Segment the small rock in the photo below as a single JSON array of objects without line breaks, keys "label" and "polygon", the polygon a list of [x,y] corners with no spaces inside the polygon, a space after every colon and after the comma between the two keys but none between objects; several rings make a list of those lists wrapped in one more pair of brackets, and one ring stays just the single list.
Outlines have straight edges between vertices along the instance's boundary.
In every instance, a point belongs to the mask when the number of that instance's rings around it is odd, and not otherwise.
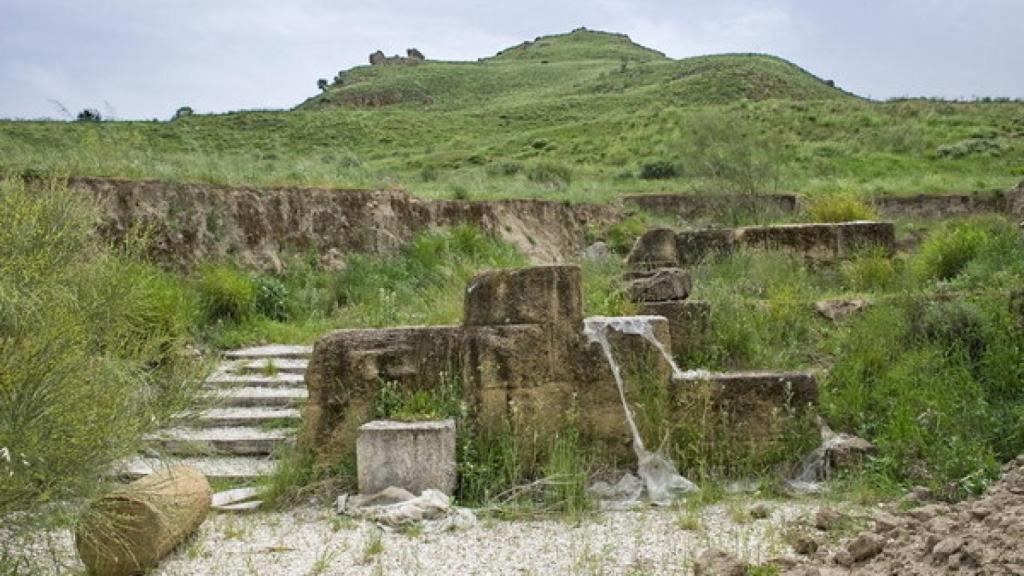
[{"label": "small rock", "polygon": [[835,509],[827,508],[823,508],[818,510],[815,516],[814,525],[818,530],[826,531],[834,528],[840,524],[846,516]]},{"label": "small rock", "polygon": [[691,277],[687,272],[679,268],[660,268],[648,273],[634,273],[627,289],[630,299],[635,302],[663,302],[684,300],[688,297],[691,287]]},{"label": "small rock", "polygon": [[583,261],[597,261],[605,259],[611,256],[612,252],[609,246],[604,242],[598,241],[586,247],[583,252],[582,257]]},{"label": "small rock", "polygon": [[910,492],[901,499],[905,502],[912,503],[923,503],[931,501],[933,497],[932,491],[925,487],[918,486],[913,488],[912,488]]},{"label": "small rock", "polygon": [[861,465],[866,457],[874,453],[877,448],[870,442],[857,436],[846,434],[841,434],[831,442],[828,451],[830,465],[834,470],[855,468]]},{"label": "small rock", "polygon": [[949,537],[940,541],[933,546],[931,552],[932,556],[939,562],[943,562],[963,546],[963,541],[958,537]]},{"label": "small rock", "polygon": [[884,547],[884,540],[879,536],[873,533],[866,532],[861,534],[855,539],[848,544],[846,549],[850,556],[854,564],[871,558],[879,554]]},{"label": "small rock", "polygon": [[728,553],[717,549],[708,549],[701,553],[697,558],[694,565],[694,572],[695,576],[744,576],[746,572],[746,565]]},{"label": "small rock", "polygon": [[772,508],[767,504],[762,502],[754,505],[749,508],[748,512],[751,517],[755,519],[764,519],[770,517],[772,513]]},{"label": "small rock", "polygon": [[889,532],[903,525],[903,521],[897,516],[884,512],[879,514],[875,518],[875,531],[878,533],[884,533]]},{"label": "small rock", "polygon": [[819,543],[815,538],[808,534],[804,533],[796,533],[789,536],[790,543],[793,549],[797,554],[804,555],[810,555],[817,551]]},{"label": "small rock", "polygon": [[838,321],[850,315],[860,311],[866,308],[870,305],[870,300],[862,299],[841,300],[825,300],[815,303],[815,309],[818,313],[832,321]]}]

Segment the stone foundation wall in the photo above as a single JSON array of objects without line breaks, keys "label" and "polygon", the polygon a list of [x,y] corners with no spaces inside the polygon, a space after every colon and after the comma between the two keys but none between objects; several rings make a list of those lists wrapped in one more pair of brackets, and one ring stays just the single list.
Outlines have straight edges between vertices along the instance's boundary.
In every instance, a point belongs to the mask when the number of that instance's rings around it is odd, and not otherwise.
[{"label": "stone foundation wall", "polygon": [[708,254],[730,252],[739,247],[785,250],[815,262],[826,262],[850,257],[866,247],[878,246],[892,253],[895,246],[895,230],[893,224],[881,222],[849,222],[830,224],[797,224],[674,232],[666,229],[653,229],[644,234],[636,243],[628,258],[630,265],[637,269],[665,266],[696,265]]},{"label": "stone foundation wall", "polygon": [[623,197],[623,202],[640,208],[647,211],[671,214],[685,220],[714,219],[737,213],[775,214],[780,215],[795,213],[798,208],[798,197],[792,194],[764,195],[697,195],[675,194],[643,194]]}]

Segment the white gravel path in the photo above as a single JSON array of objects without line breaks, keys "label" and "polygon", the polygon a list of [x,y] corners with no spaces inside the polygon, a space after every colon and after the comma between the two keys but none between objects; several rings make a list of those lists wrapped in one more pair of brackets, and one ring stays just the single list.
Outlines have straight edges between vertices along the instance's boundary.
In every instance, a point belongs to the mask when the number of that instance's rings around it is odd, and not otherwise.
[{"label": "white gravel path", "polygon": [[[698,528],[693,529],[694,514],[678,509],[652,509],[594,514],[578,524],[557,520],[533,521],[481,520],[477,526],[463,531],[439,533],[381,532],[374,524],[345,518],[323,508],[300,508],[284,512],[264,512],[242,515],[212,513],[197,534],[161,563],[151,576],[318,575],[370,576],[385,575],[537,575],[619,575],[640,576],[692,574],[693,559],[710,546],[726,550],[747,561],[759,564],[777,556],[794,556],[783,539],[788,524],[811,516],[823,504],[818,500],[766,501],[771,513],[767,519],[752,519],[745,513],[757,500],[743,500],[709,506],[695,513],[700,519]],[[73,572],[77,564],[70,537],[60,536],[57,543],[58,553]],[[379,542],[379,551],[373,551],[375,541]]]},{"label": "white gravel path", "polygon": [[669,509],[602,513],[576,525],[562,521],[485,521],[467,531],[432,534],[382,533],[380,553],[371,553],[378,528],[368,523],[350,521],[320,509],[300,509],[285,513],[265,513],[248,516],[216,516],[207,521],[198,537],[164,563],[155,575],[315,574],[332,575],[547,575],[554,574],[649,575],[690,574],[693,560],[700,551],[713,546],[728,550],[749,561],[762,562],[774,556],[793,554],[782,540],[785,524],[818,509],[812,502],[773,502],[771,518],[735,523],[736,504],[711,506],[701,511],[701,529],[685,530],[678,522],[683,512]]}]

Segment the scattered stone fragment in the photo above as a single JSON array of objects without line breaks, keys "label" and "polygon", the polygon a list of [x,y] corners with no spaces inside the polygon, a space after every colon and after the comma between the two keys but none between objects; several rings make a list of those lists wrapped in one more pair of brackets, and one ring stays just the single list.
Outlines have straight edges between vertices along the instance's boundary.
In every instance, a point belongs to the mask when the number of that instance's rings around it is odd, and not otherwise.
[{"label": "scattered stone fragment", "polygon": [[815,514],[814,525],[817,529],[824,531],[830,530],[838,526],[844,519],[845,515],[835,509],[829,508],[822,508]]},{"label": "scattered stone fragment", "polygon": [[634,276],[628,287],[628,294],[633,302],[660,302],[684,300],[688,297],[691,289],[691,277],[687,272],[679,268],[660,268],[650,272],[633,273]]},{"label": "scattered stone fragment", "polygon": [[848,544],[846,549],[853,563],[861,562],[871,558],[879,554],[884,548],[884,542],[883,538],[874,533],[864,532]]},{"label": "scattered stone fragment", "polygon": [[744,576],[746,573],[746,566],[740,561],[730,554],[718,549],[707,549],[698,556],[694,565],[694,572],[695,576]]},{"label": "scattered stone fragment", "polygon": [[931,501],[933,497],[932,491],[928,488],[920,486],[917,486],[912,488],[910,492],[902,498],[903,501],[909,503],[923,503]]},{"label": "scattered stone fragment", "polygon": [[815,310],[827,319],[837,322],[853,314],[861,311],[867,308],[871,304],[869,300],[863,299],[838,299],[834,300],[823,300],[815,303]]},{"label": "scattered stone fragment", "polygon": [[810,555],[815,553],[818,549],[820,544],[817,539],[803,530],[795,530],[787,534],[787,540],[796,553],[802,555]]},{"label": "scattered stone fragment", "polygon": [[887,533],[901,526],[903,522],[900,518],[891,514],[883,512],[879,514],[875,517],[875,529],[876,533]]},{"label": "scattered stone fragment", "polygon": [[609,246],[604,242],[598,241],[586,247],[583,252],[582,257],[583,261],[597,261],[605,259],[611,256],[612,252]]},{"label": "scattered stone fragment", "polygon": [[835,470],[839,470],[855,468],[861,465],[866,457],[874,453],[877,448],[870,442],[857,436],[841,433],[836,436],[829,444],[828,453],[830,467]]},{"label": "scattered stone fragment", "polygon": [[767,503],[761,502],[755,504],[749,508],[748,513],[754,519],[764,519],[770,517],[772,513],[772,508]]},{"label": "scattered stone fragment", "polygon": [[945,562],[949,557],[960,549],[963,545],[963,541],[960,537],[952,536],[944,539],[935,544],[931,551],[932,556],[939,562]]}]

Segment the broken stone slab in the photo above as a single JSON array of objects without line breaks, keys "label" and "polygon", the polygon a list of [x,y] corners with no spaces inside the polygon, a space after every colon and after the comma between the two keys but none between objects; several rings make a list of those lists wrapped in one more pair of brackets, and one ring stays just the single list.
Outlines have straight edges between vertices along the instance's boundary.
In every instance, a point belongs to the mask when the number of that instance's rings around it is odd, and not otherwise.
[{"label": "broken stone slab", "polygon": [[354,495],[342,494],[336,499],[335,510],[339,514],[373,521],[386,528],[398,528],[417,524],[422,525],[425,532],[437,532],[470,528],[476,524],[476,516],[470,510],[453,506],[448,496],[439,491],[431,489],[425,490],[418,496],[398,487],[390,487],[378,493],[369,495]]},{"label": "broken stone slab", "polygon": [[636,272],[628,274],[627,292],[631,300],[638,303],[679,301],[686,300],[691,290],[692,282],[690,274],[683,269],[671,267],[673,268],[659,268],[652,271]]},{"label": "broken stone slab", "polygon": [[637,238],[632,249],[627,257],[627,262],[633,269],[640,270],[654,269],[667,266],[678,266],[680,259],[677,247],[676,231],[665,228],[653,228]]},{"label": "broken stone slab", "polygon": [[856,298],[854,299],[840,299],[824,300],[816,302],[814,306],[816,312],[827,319],[837,322],[851,315],[863,311],[872,304],[869,300],[862,298]]},{"label": "broken stone slab", "polygon": [[755,399],[769,402],[780,407],[788,405],[795,406],[816,405],[818,400],[818,382],[811,372],[784,371],[780,372],[768,371],[743,371],[745,372],[707,373],[699,373],[673,378],[673,383],[677,389],[695,381],[702,381],[713,385],[713,399],[717,402],[730,402],[735,403]]},{"label": "broken stone slab", "polygon": [[451,496],[456,486],[457,475],[455,451],[455,425],[454,420],[407,422],[379,420],[367,423],[359,427],[356,449],[358,485],[362,494],[373,494],[394,486],[412,493],[421,493],[430,488]]}]

